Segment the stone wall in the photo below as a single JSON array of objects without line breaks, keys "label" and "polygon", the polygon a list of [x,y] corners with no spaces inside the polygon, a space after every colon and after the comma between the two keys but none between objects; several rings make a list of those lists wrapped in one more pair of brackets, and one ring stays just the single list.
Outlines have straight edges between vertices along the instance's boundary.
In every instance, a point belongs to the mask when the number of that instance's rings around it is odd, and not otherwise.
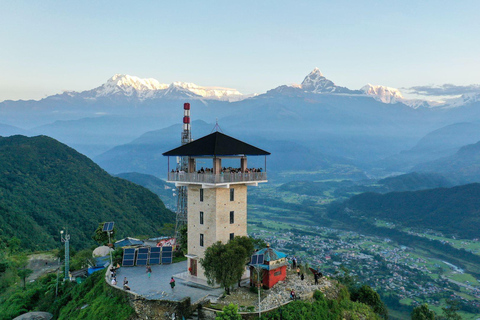
[{"label": "stone wall", "polygon": [[[200,186],[196,185],[188,185],[188,254],[198,256],[197,260],[204,258],[204,250],[219,240],[225,243],[229,241],[231,232],[236,236],[247,236],[247,185],[237,184],[229,187],[234,189],[234,201],[230,201],[230,188],[209,188],[203,189],[203,201],[200,201]],[[199,263],[197,263],[197,277],[206,280],[203,269]],[[234,211],[234,223],[230,223],[230,212]],[[204,240],[203,247],[200,246],[200,234],[203,234]],[[200,224],[200,212],[203,212],[203,224]],[[189,258],[188,266],[190,267],[191,263]]]}]

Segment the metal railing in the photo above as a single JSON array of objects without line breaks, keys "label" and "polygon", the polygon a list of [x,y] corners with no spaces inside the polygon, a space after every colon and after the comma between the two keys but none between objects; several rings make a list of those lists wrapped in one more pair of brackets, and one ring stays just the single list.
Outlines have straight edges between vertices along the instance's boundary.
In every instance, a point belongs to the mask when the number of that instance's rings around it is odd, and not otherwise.
[{"label": "metal railing", "polygon": [[182,182],[201,183],[215,184],[220,183],[250,182],[251,181],[267,181],[267,172],[234,173],[213,174],[209,173],[185,173],[169,172],[168,175],[168,181]]}]

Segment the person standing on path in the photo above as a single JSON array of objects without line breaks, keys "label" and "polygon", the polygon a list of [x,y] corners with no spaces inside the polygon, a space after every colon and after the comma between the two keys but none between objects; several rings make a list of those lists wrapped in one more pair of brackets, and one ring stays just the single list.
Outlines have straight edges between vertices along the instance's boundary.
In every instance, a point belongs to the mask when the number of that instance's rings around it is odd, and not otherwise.
[{"label": "person standing on path", "polygon": [[317,273],[314,274],[315,285],[318,285],[319,274]]},{"label": "person standing on path", "polygon": [[175,286],[175,281],[172,275],[170,282],[170,285],[172,289],[173,290]]},{"label": "person standing on path", "polygon": [[147,266],[146,269],[146,271],[149,279],[151,276],[151,274],[152,270],[150,266]]},{"label": "person standing on path", "polygon": [[297,271],[296,269],[298,277],[300,277],[300,269],[301,268],[297,267]]}]

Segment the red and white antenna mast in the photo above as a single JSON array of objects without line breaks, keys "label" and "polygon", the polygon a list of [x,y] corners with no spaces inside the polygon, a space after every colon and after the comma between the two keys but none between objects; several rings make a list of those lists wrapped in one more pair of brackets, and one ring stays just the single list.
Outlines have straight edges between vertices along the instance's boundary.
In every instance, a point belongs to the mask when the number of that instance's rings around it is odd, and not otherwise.
[{"label": "red and white antenna mast", "polygon": [[[178,239],[178,234],[180,230],[183,226],[187,224],[187,188],[183,186],[177,186],[177,206],[176,219],[175,238]],[[191,134],[190,107],[190,103],[184,103],[183,129],[181,136],[181,144],[184,145],[192,141]],[[179,171],[188,172],[188,157],[184,156],[179,159],[177,166]]]}]

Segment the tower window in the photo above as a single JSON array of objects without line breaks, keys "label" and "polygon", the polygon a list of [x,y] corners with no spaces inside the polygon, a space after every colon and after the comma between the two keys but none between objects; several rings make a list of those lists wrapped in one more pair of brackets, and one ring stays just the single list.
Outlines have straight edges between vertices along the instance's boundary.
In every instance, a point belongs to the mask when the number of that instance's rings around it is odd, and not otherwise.
[{"label": "tower window", "polygon": [[234,201],[234,188],[230,188],[230,201]]},{"label": "tower window", "polygon": [[234,238],[234,233],[230,233],[230,240],[233,240]]},{"label": "tower window", "polygon": [[204,234],[200,234],[200,247],[203,247],[204,245]]},{"label": "tower window", "polygon": [[204,223],[204,212],[200,211],[200,224],[203,225]]},{"label": "tower window", "polygon": [[204,200],[204,189],[201,188],[200,191],[200,202],[203,202]]},{"label": "tower window", "polygon": [[234,211],[230,211],[230,224],[233,224],[234,222]]}]

